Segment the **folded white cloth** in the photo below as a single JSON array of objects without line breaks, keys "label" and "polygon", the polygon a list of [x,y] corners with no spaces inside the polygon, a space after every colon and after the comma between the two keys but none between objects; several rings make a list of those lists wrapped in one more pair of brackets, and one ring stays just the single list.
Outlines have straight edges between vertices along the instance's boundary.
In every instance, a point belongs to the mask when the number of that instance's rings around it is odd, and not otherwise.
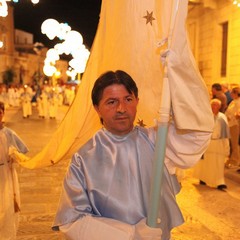
[{"label": "folded white cloth", "polygon": [[86,216],[73,223],[67,224],[59,227],[61,231],[68,240],[104,240],[108,239],[115,240],[132,240],[134,235],[135,227],[136,226],[128,224],[109,218],[97,217]]},{"label": "folded white cloth", "polygon": [[134,225],[127,224],[110,218],[98,217],[93,217],[88,215],[72,223],[67,224],[59,227],[60,230],[65,237],[69,240],[104,240],[108,239],[115,240],[161,240],[162,232],[160,228],[152,228],[146,225],[146,218],[142,219],[140,222]]}]

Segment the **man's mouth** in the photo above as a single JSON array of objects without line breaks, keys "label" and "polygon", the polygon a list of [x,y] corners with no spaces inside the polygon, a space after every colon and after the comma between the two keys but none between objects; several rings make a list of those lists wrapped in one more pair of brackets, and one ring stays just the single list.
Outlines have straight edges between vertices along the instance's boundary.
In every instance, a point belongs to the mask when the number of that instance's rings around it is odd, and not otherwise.
[{"label": "man's mouth", "polygon": [[116,120],[125,120],[129,118],[126,116],[119,116],[114,119]]}]

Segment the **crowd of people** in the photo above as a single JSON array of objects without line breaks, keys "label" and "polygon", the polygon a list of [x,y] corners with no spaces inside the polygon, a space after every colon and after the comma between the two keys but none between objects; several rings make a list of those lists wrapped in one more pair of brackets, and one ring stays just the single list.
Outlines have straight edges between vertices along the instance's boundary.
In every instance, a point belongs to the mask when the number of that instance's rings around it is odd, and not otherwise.
[{"label": "crowd of people", "polygon": [[237,173],[240,173],[240,157],[239,153],[240,135],[239,127],[240,123],[240,89],[238,84],[234,84],[233,87],[229,87],[227,83],[213,83],[211,90],[211,105],[215,123],[213,132],[210,143],[206,151],[203,155],[202,158],[194,168],[194,176],[200,180],[200,184],[218,188],[220,190],[224,191],[227,187],[224,177],[224,168],[236,168]]},{"label": "crowd of people", "polygon": [[57,115],[59,106],[65,105],[69,106],[73,101],[75,97],[75,93],[76,91],[75,86],[69,85],[56,86],[52,86],[47,84],[41,86],[19,85],[21,86],[13,85],[6,87],[3,83],[0,87],[0,101],[5,104],[5,108],[12,107],[17,107],[22,108],[23,118],[29,118],[32,114],[32,108],[36,107],[38,112],[39,118],[46,118],[55,119]]}]

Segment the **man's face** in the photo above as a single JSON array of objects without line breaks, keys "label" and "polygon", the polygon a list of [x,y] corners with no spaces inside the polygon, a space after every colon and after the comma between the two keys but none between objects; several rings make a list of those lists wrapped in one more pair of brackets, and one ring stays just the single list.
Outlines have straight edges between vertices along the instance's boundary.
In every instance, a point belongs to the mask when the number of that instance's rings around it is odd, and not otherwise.
[{"label": "man's face", "polygon": [[215,88],[212,88],[212,95],[215,95],[217,92]]},{"label": "man's face", "polygon": [[134,120],[136,115],[138,100],[133,93],[129,94],[124,85],[114,84],[109,86],[104,89],[103,94],[98,106],[94,106],[99,116],[99,117],[103,119],[104,126],[107,130],[116,135],[124,135],[128,133],[132,130]]},{"label": "man's face", "polygon": [[212,111],[214,115],[217,115],[220,109],[221,105],[217,103],[212,103],[211,105]]}]

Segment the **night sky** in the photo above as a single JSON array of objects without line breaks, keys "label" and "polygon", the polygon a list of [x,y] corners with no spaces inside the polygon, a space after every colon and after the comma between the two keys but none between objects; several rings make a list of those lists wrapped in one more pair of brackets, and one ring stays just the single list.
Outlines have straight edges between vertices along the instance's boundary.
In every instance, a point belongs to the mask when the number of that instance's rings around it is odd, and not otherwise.
[{"label": "night sky", "polygon": [[11,3],[14,7],[14,20],[15,28],[29,32],[34,34],[34,42],[42,42],[45,46],[49,47],[53,47],[56,43],[57,39],[50,41],[47,36],[41,33],[41,25],[43,21],[49,18],[55,18],[59,23],[63,23],[67,22],[73,30],[80,32],[83,37],[84,44],[89,48],[91,47],[96,31],[98,24],[101,4],[101,0],[40,0],[39,4],[33,5],[30,0],[19,0],[19,3]]}]

